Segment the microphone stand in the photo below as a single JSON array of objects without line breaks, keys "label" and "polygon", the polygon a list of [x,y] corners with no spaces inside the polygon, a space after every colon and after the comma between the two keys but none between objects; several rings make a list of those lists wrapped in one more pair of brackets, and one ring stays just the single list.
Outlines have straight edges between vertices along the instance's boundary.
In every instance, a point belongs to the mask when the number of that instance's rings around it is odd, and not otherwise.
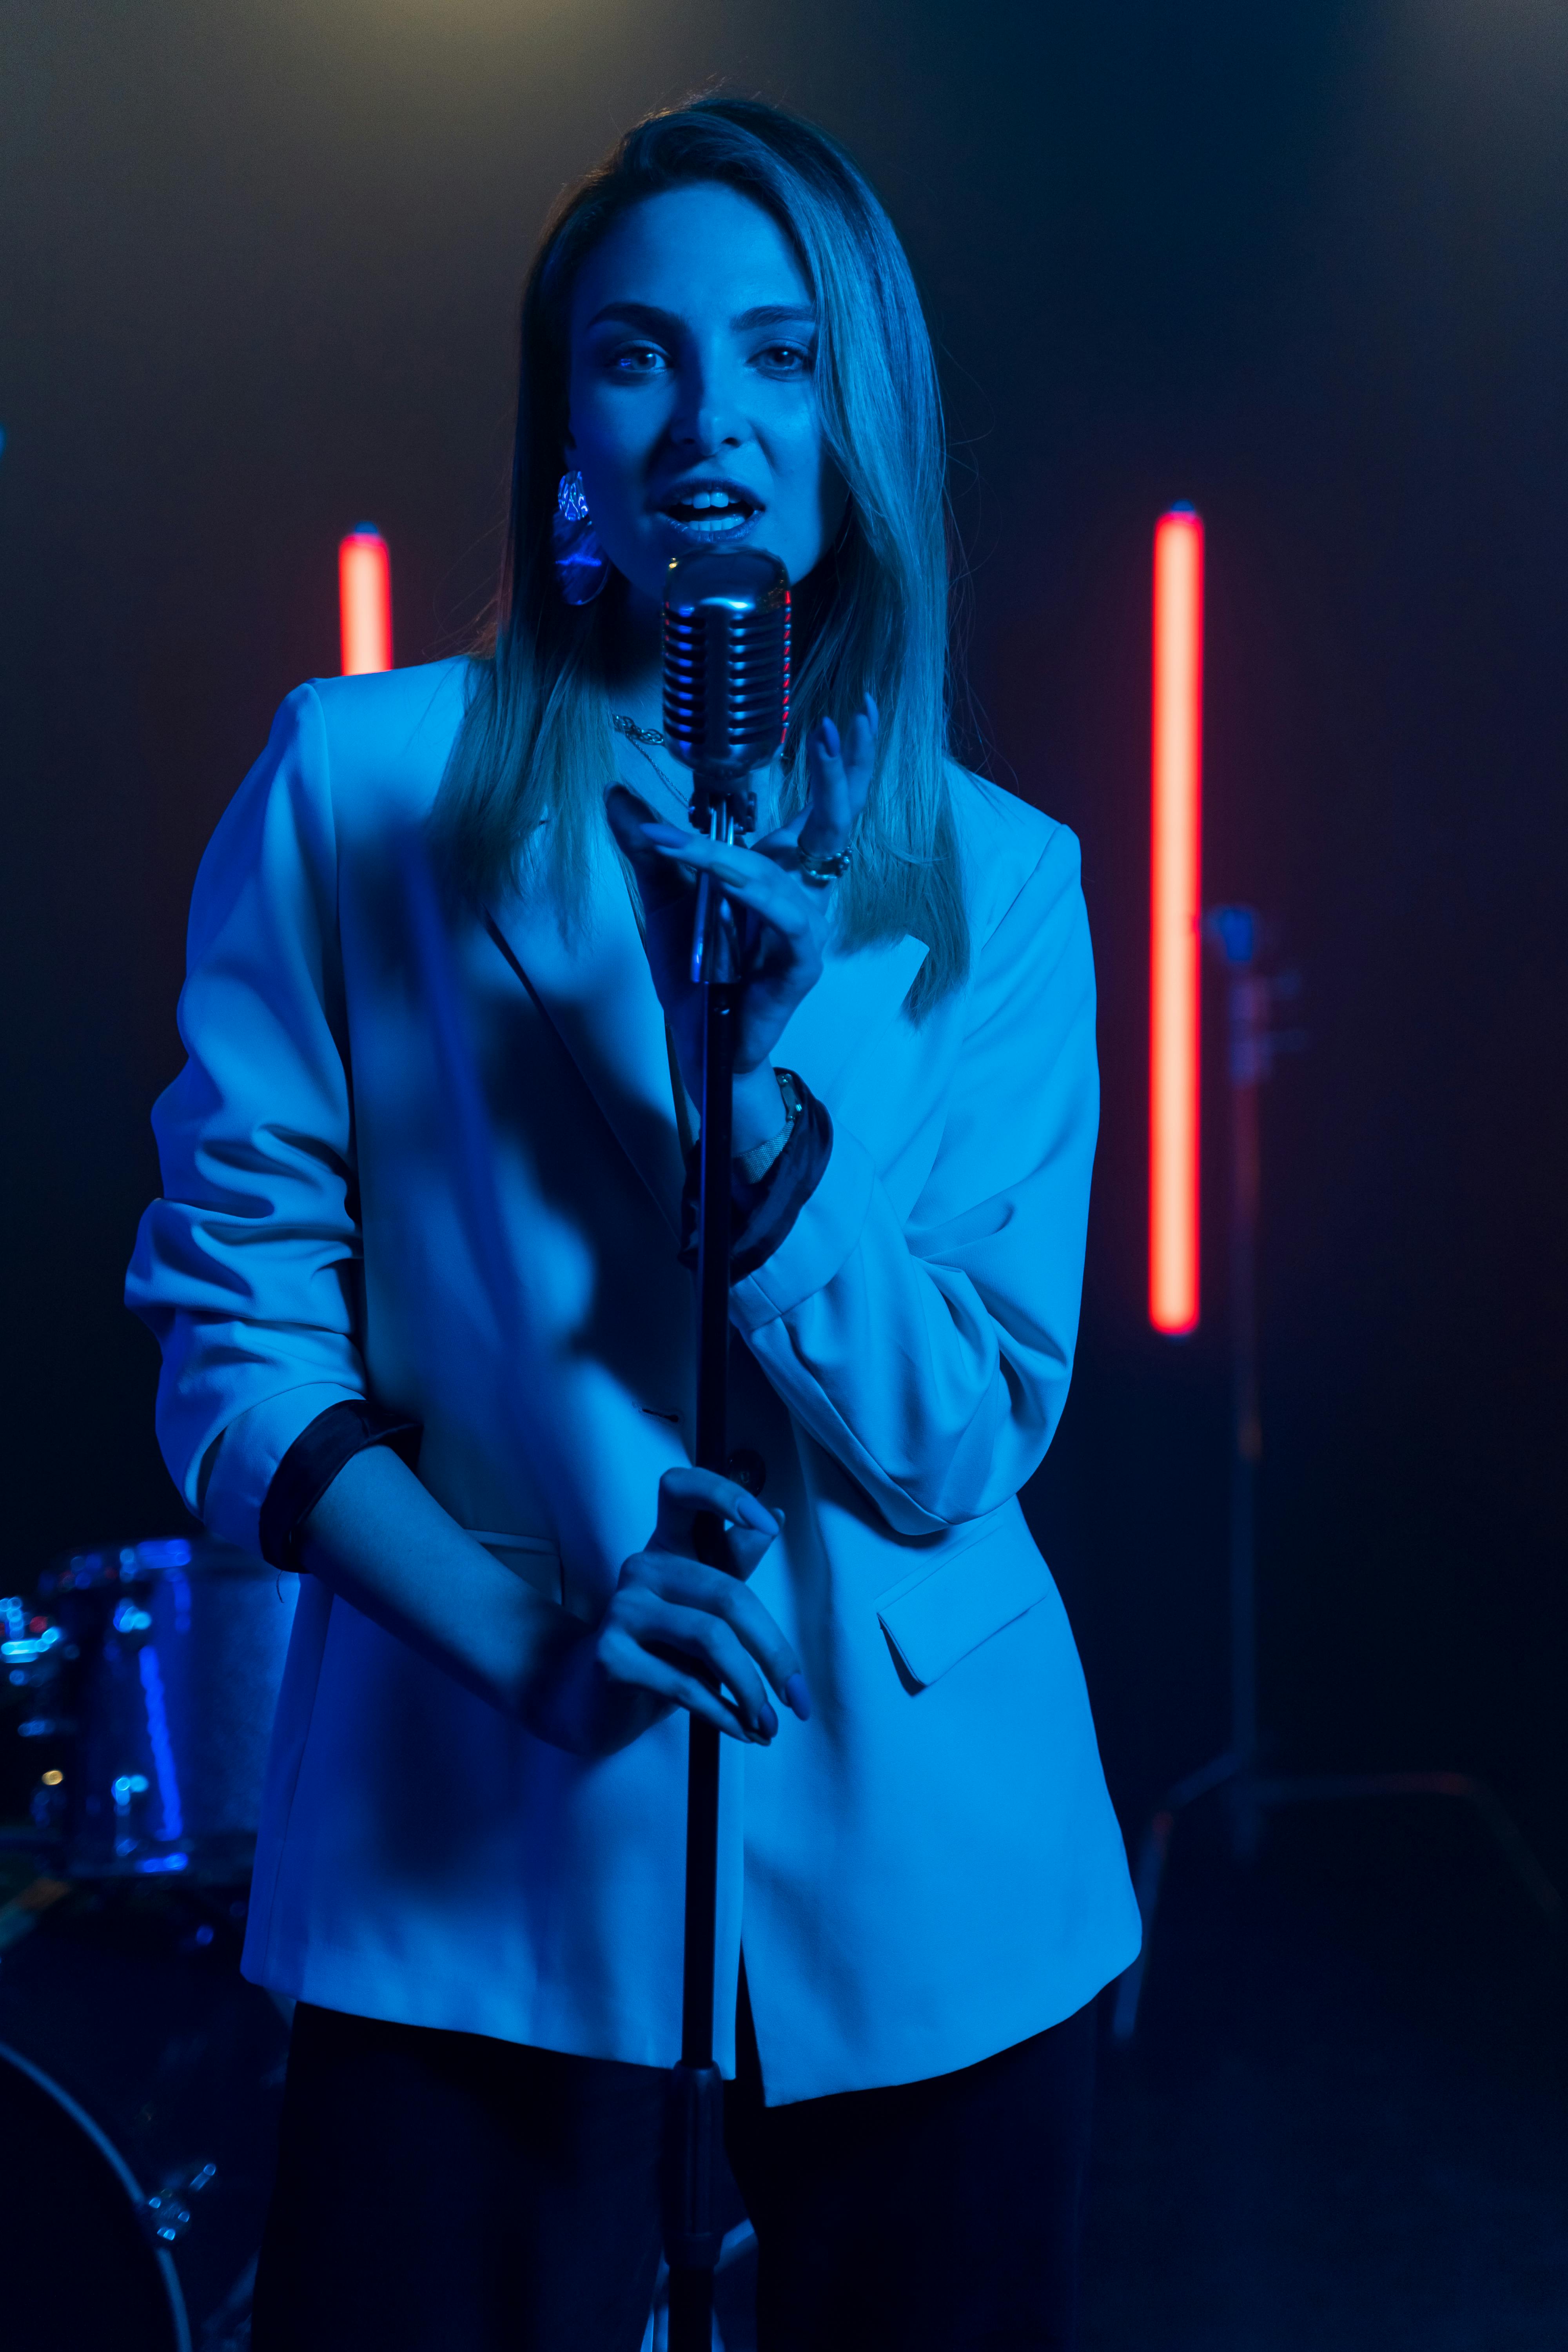
[{"label": "microphone stand", "polygon": [[1288,976],[1268,977],[1258,971],[1261,920],[1251,907],[1227,906],[1209,910],[1204,930],[1227,971],[1231,1165],[1229,1254],[1232,1389],[1232,1449],[1229,1522],[1231,1740],[1226,1750],[1180,1780],[1163,1796],[1144,1835],[1134,1876],[1144,1937],[1140,1953],[1119,1980],[1111,2023],[1111,2040],[1125,2048],[1135,2033],[1163,1879],[1176,1820],[1192,1803],[1223,1788],[1231,1799],[1231,1856],[1240,1865],[1257,1859],[1268,1814],[1288,1804],[1434,1795],[1465,1801],[1501,1851],[1521,1886],[1552,1927],[1564,1917],[1563,1900],[1490,1788],[1470,1775],[1437,1770],[1277,1776],[1262,1772],[1258,1690],[1256,1486],[1262,1450],[1258,1370],[1257,1245],[1260,1207],[1259,1091],[1279,1053],[1301,1050],[1305,1033],[1269,1027],[1278,1001],[1296,992]]},{"label": "microphone stand", "polygon": [[[663,698],[666,743],[693,772],[692,824],[716,844],[731,844],[756,824],[751,772],[774,756],[784,740],[788,714],[790,605],[788,574],[775,556],[747,548],[694,551],[670,562],[665,597]],[[711,2352],[714,2274],[722,2244],[720,2201],[724,2087],[713,2054],[721,1734],[693,1714],[689,1717],[681,2053],[670,2078],[664,2147],[663,2219],[669,2282],[669,2352]],[[699,876],[689,976],[704,998],[699,1178],[697,1467],[727,1475],[732,1088],[740,993],[735,926],[717,881]],[[719,1570],[727,1567],[721,1515],[705,1512],[696,1517],[693,1546],[700,1559]]]},{"label": "microphone stand", "polygon": [[[689,1720],[688,1812],[685,1885],[681,2055],[672,2073],[666,2119],[664,2200],[670,2352],[710,2352],[714,2276],[723,2237],[719,2200],[723,2128],[723,2084],[713,2055],[721,1735],[716,1727],[692,1715]],[[729,1458],[727,1422],[729,1355],[732,1091],[739,986],[734,976],[732,928],[721,893],[705,875],[699,877],[690,977],[703,990],[702,1067],[699,1155],[697,1466],[725,1475]],[[714,841],[729,843],[753,820],[754,796],[721,777],[696,772],[692,819]],[[695,1522],[697,1557],[714,1567],[725,1566],[722,1517],[703,1512]]]}]

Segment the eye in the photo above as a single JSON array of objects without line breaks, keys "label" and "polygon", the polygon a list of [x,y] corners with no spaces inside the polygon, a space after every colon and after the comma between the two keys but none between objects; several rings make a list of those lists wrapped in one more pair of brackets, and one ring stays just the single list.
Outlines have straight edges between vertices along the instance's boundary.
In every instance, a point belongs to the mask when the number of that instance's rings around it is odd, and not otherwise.
[{"label": "eye", "polygon": [[788,343],[774,343],[763,347],[754,355],[757,362],[767,373],[782,377],[799,376],[811,373],[815,355],[810,348]]},{"label": "eye", "polygon": [[667,364],[665,355],[658,347],[650,343],[641,342],[619,345],[606,356],[609,372],[633,375],[650,374],[658,372]]}]

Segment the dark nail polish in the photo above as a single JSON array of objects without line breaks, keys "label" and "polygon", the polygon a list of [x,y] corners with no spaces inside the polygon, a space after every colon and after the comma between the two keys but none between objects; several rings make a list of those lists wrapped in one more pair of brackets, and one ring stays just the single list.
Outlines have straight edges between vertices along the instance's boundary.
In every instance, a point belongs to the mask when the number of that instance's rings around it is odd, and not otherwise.
[{"label": "dark nail polish", "polygon": [[809,1720],[811,1714],[811,1701],[803,1673],[797,1671],[788,1678],[783,1689],[784,1701],[802,1722]]},{"label": "dark nail polish", "polygon": [[759,1727],[770,1740],[776,1736],[779,1727],[779,1721],[771,1705],[763,1699],[758,1719]]}]

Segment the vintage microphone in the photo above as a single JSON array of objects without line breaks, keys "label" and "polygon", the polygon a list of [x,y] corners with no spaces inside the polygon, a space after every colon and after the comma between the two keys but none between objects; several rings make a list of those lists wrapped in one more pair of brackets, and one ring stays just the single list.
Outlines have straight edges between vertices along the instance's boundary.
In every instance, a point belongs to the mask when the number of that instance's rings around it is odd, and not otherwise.
[{"label": "vintage microphone", "polygon": [[[759,550],[682,555],[670,562],[664,610],[663,703],[665,744],[694,774],[691,823],[716,842],[733,842],[755,826],[755,796],[750,776],[779,751],[788,716],[790,593],[784,566]],[[693,1715],[689,1719],[681,2055],[672,2074],[666,2124],[663,2193],[671,2352],[710,2352],[714,2272],[722,2239],[718,2197],[723,2125],[722,2080],[712,2059],[721,1733]],[[738,984],[733,919],[720,889],[700,876],[689,976],[704,992],[698,1267],[697,1466],[728,1475],[727,1399],[730,1298],[731,1112]],[[696,1521],[696,1553],[710,1565],[723,1566],[722,1519],[704,1513]]]}]

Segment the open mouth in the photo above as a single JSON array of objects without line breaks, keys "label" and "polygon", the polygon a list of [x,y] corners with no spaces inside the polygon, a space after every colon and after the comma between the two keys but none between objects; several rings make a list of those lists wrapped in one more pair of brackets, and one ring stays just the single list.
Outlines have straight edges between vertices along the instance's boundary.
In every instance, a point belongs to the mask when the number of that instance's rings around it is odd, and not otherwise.
[{"label": "open mouth", "polygon": [[759,502],[736,487],[710,486],[686,490],[663,503],[658,511],[687,538],[704,542],[727,540],[741,535],[761,509]]}]

